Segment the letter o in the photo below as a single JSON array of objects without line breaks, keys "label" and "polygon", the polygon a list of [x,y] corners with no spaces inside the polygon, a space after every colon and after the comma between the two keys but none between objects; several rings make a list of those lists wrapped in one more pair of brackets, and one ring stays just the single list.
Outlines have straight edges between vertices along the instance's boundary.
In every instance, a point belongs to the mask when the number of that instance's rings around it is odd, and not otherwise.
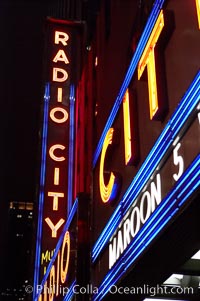
[{"label": "letter o", "polygon": [[[144,224],[149,217],[151,213],[151,197],[149,192],[147,190],[143,195],[141,199],[140,210],[140,218],[142,223]],[[146,198],[147,202],[147,210],[145,218],[144,217],[144,202]]]},{"label": "letter o", "polygon": [[[60,123],[58,124],[66,122],[68,119],[68,113],[65,109],[60,107],[55,107],[57,108],[53,108],[50,112],[50,118],[56,123]],[[57,118],[55,115],[56,112],[60,112],[64,115],[63,116],[62,118]]]},{"label": "letter o", "polygon": [[[140,228],[140,212],[138,207],[134,207],[132,211],[130,219],[131,221],[131,234],[133,238],[136,235]],[[135,215],[137,219],[136,222],[136,226],[134,230],[134,227]]]},{"label": "letter o", "polygon": [[[63,283],[65,282],[68,270],[69,261],[70,251],[70,236],[68,230],[65,234],[62,247],[61,256],[61,263],[60,270],[61,282]],[[67,243],[67,255],[65,267],[63,270],[63,261],[65,260],[63,260],[65,248],[65,247]]]}]

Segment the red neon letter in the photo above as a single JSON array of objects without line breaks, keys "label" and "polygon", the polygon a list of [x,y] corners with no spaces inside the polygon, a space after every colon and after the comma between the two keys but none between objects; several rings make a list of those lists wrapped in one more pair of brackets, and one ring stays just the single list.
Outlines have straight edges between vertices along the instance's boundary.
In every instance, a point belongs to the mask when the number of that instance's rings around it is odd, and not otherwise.
[{"label": "red neon letter", "polygon": [[57,95],[57,102],[62,102],[62,88],[58,88]]},{"label": "red neon letter", "polygon": [[69,64],[69,61],[64,51],[65,50],[59,50],[53,60],[53,62],[58,63],[56,62],[61,61],[65,62],[65,64]]},{"label": "red neon letter", "polygon": [[59,44],[60,42],[64,45],[62,46],[66,46],[67,44],[66,40],[67,42],[69,38],[69,36],[64,32],[56,31],[55,34],[55,44]]},{"label": "red neon letter", "polygon": [[[59,123],[63,123],[67,121],[68,119],[68,113],[64,108],[56,107],[57,108],[53,108],[50,112],[50,117],[54,122]],[[59,112],[63,114],[63,116],[64,117],[60,118],[55,117],[55,113],[58,112]]]},{"label": "red neon letter", "polygon": [[131,136],[131,132],[130,115],[129,98],[129,93],[128,88],[123,99],[123,111],[124,129],[124,135],[125,153],[125,164],[128,165],[132,157],[132,149],[131,140],[132,140]]},{"label": "red neon letter", "polygon": [[114,129],[112,128],[110,128],[105,138],[102,150],[100,162],[99,178],[99,182],[100,192],[101,198],[104,203],[108,203],[106,202],[111,201],[116,197],[116,194],[118,186],[116,182],[116,178],[113,172],[111,172],[109,180],[107,185],[105,184],[104,177],[104,164],[106,153],[108,146],[112,144],[113,135]]},{"label": "red neon letter", "polygon": [[51,218],[45,218],[45,220],[48,225],[52,231],[52,237],[55,238],[57,237],[57,232],[58,230],[62,225],[65,221],[64,219],[60,219],[56,225],[54,225],[50,219]]},{"label": "red neon letter", "polygon": [[158,104],[157,91],[157,86],[156,75],[155,64],[154,49],[155,47],[161,32],[164,26],[164,22],[163,11],[161,11],[159,16],[153,29],[150,37],[148,41],[138,65],[138,79],[140,79],[146,66],[147,66],[148,79],[149,97],[150,115],[150,119],[152,120],[159,108]]},{"label": "red neon letter", "polygon": [[56,167],[54,169],[54,185],[59,185],[60,171],[60,169]]},{"label": "red neon letter", "polygon": [[62,156],[59,157],[54,154],[54,152],[57,148],[58,149],[64,150],[65,148],[65,146],[58,144],[56,144],[52,146],[49,150],[49,154],[51,158],[55,161],[56,161],[60,162],[65,160],[65,158],[66,157]]},{"label": "red neon letter", "polygon": [[[53,81],[58,82],[63,82],[67,80],[68,76],[68,74],[64,69],[60,68],[55,68],[54,66],[53,71]],[[62,74],[60,75],[62,76],[58,77],[58,73]]]},{"label": "red neon letter", "polygon": [[53,198],[53,210],[56,211],[58,210],[58,199],[59,197],[63,198],[64,197],[64,193],[54,192],[48,192],[48,196],[54,197]]}]

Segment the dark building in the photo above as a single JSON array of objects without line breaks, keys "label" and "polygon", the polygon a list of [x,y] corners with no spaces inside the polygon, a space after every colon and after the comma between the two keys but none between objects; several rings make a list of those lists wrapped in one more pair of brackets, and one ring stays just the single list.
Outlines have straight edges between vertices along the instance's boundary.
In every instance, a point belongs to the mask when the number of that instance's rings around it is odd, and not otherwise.
[{"label": "dark building", "polygon": [[32,202],[25,202],[15,201],[9,203],[9,209],[7,213],[7,221],[4,226],[4,230],[6,234],[6,237],[4,247],[4,252],[3,275],[1,275],[1,300],[28,300],[24,287],[32,283],[33,257],[33,216],[34,210]]}]

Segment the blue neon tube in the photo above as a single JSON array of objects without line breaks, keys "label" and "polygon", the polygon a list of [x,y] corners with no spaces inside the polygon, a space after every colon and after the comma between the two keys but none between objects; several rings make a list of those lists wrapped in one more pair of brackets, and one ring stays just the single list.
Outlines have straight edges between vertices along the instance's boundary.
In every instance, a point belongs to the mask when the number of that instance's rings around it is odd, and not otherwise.
[{"label": "blue neon tube", "polygon": [[[187,121],[190,116],[196,108],[199,101],[200,93],[200,73],[199,71],[188,89],[185,94],[178,107],[172,117],[169,121],[158,139],[135,177],[120,202],[115,211],[120,212],[123,207],[123,215],[125,214],[146,184],[148,180],[155,170],[157,166],[161,163],[165,155],[169,150],[172,145],[176,135],[181,131],[183,126]],[[92,253],[92,257],[93,263],[105,246],[111,236],[114,232],[112,225],[113,218],[111,217],[106,226],[103,231],[96,242],[93,248]],[[188,109],[184,109],[185,105]],[[182,113],[183,109],[184,111],[184,116]],[[114,211],[113,216],[116,216]]]},{"label": "blue neon tube", "polygon": [[[64,236],[70,225],[73,219],[76,212],[77,212],[78,204],[78,199],[76,199],[73,205],[69,215],[67,221],[64,226],[61,234],[55,249],[54,254],[50,261],[45,274],[40,284],[41,288],[43,288],[51,270],[52,266],[54,263],[58,254],[60,248],[62,244]],[[34,301],[37,301],[39,297],[40,293],[41,292],[37,292],[37,293],[34,298]],[[34,288],[36,290],[38,283],[37,284]]]},{"label": "blue neon tube", "polygon": [[103,132],[101,136],[95,152],[94,154],[93,161],[93,168],[94,168],[96,164],[98,159],[108,130],[112,125],[120,107],[124,95],[127,89],[133,75],[136,69],[141,56],[145,48],[147,42],[149,38],[156,21],[160,11],[165,1],[166,0],[156,0],[154,4],[153,8],[146,25],[144,29],[143,33],[140,39],[137,47],[132,59],[124,80],[122,84],[121,88],[113,106],[112,110],[104,128]]},{"label": "blue neon tube", "polygon": [[69,289],[69,292],[68,292],[63,300],[64,301],[70,301],[72,298],[74,294],[74,293],[73,289],[76,284],[76,280],[74,280]]},{"label": "blue neon tube", "polygon": [[98,290],[98,295],[94,296],[93,300],[101,300],[108,292],[110,287],[117,282],[117,281],[126,271],[129,267],[138,257],[143,251],[153,240],[157,235],[167,224],[171,219],[180,209],[183,204],[182,200],[185,198],[185,194],[182,191],[187,184],[187,199],[191,196],[194,191],[200,184],[199,170],[200,164],[200,156],[199,154],[187,170],[186,170],[173,189],[165,198],[162,202],[154,212],[142,229],[136,236],[121,256],[114,265],[112,269],[108,272]]},{"label": "blue neon tube", "polygon": [[[44,195],[45,174],[46,170],[46,156],[47,144],[48,122],[49,103],[50,95],[50,86],[48,82],[45,87],[44,103],[43,122],[42,146],[41,162],[40,179],[40,185],[39,200],[38,221],[37,233],[36,244],[36,251],[34,275],[34,288],[36,288],[38,284],[39,280],[40,259],[41,255],[41,248],[42,226],[43,215]],[[35,296],[35,289],[33,293]]]},{"label": "blue neon tube", "polygon": [[67,216],[71,210],[72,206],[73,198],[73,178],[74,160],[74,134],[75,128],[74,130],[75,125],[74,118],[75,118],[74,114],[75,106],[75,90],[74,85],[71,85],[70,88],[70,117],[69,136],[69,150],[68,177],[68,201]]}]

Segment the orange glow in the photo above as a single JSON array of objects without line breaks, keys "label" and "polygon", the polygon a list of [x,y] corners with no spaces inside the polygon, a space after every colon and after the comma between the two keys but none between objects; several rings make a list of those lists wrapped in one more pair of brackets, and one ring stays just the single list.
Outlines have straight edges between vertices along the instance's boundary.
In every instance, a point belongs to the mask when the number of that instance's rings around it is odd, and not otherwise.
[{"label": "orange glow", "polygon": [[100,163],[99,180],[100,192],[101,198],[104,203],[106,203],[110,200],[115,180],[115,177],[113,173],[111,172],[109,181],[107,185],[105,185],[104,178],[104,164],[106,152],[109,145],[112,144],[112,141],[114,129],[112,128],[111,127],[108,131],[106,136],[104,142],[102,150]]},{"label": "orange glow", "polygon": [[156,113],[158,109],[158,105],[157,86],[156,77],[155,62],[154,51],[151,51],[149,55],[149,60],[147,68],[148,74],[148,80],[149,98],[150,114],[150,118],[151,120]]},{"label": "orange glow", "polygon": [[53,62],[57,63],[58,61],[62,61],[66,63],[64,64],[69,64],[69,61],[64,51],[65,50],[60,49],[60,51],[59,49],[56,55],[53,60]]},{"label": "orange glow", "polygon": [[196,6],[197,12],[198,24],[200,30],[200,0],[196,0]]},{"label": "orange glow", "polygon": [[60,274],[60,250],[58,251],[57,260],[57,270],[56,285],[56,296],[58,296],[59,292],[59,282],[60,276],[59,278]]},{"label": "orange glow", "polygon": [[55,226],[50,219],[51,218],[45,218],[45,220],[48,225],[52,231],[52,238],[56,238],[57,236],[57,232],[58,230],[62,225],[65,221],[65,220],[61,218]]},{"label": "orange glow", "polygon": [[55,267],[53,264],[52,267],[50,271],[49,286],[50,291],[49,292],[49,301],[53,301],[54,297],[54,293],[55,281]]},{"label": "orange glow", "polygon": [[47,290],[48,290],[47,286],[47,282],[45,282],[44,289],[44,295],[43,293],[44,296],[43,301],[47,301]]},{"label": "orange glow", "polygon": [[54,192],[48,192],[48,196],[54,197],[53,198],[53,210],[56,211],[58,210],[58,199],[59,197],[63,198],[64,197],[64,193]]},{"label": "orange glow", "polygon": [[58,88],[57,95],[57,102],[62,102],[62,88]]},{"label": "orange glow", "polygon": [[62,46],[66,46],[67,44],[68,39],[69,41],[69,37],[67,33],[58,31],[55,31],[55,44],[63,43],[62,44],[64,45]]},{"label": "orange glow", "polygon": [[[55,122],[61,124],[59,123],[63,123],[67,121],[68,119],[68,113],[64,108],[56,107],[57,108],[53,108],[50,112],[50,118]],[[63,116],[62,118],[56,118],[55,115],[56,112],[60,112],[64,115]]]},{"label": "orange glow", "polygon": [[[68,78],[68,73],[66,72],[67,71],[61,68],[58,68],[54,67],[53,70],[53,81],[58,82],[63,82],[67,80]],[[61,74],[60,78],[59,76],[58,78],[58,74]]]},{"label": "orange glow", "polygon": [[130,119],[130,115],[129,98],[129,92],[127,88],[125,95],[123,99],[123,111],[124,129],[124,135],[125,153],[125,164],[128,165],[132,156],[131,138],[131,132]]},{"label": "orange glow", "polygon": [[65,158],[66,157],[62,156],[59,157],[54,154],[54,152],[57,148],[58,149],[64,150],[65,148],[65,146],[58,144],[56,144],[52,146],[49,150],[49,154],[51,158],[55,161],[60,162],[65,160]]},{"label": "orange glow", "polygon": [[147,66],[148,81],[149,99],[150,115],[150,119],[152,120],[156,113],[159,107],[158,105],[157,88],[156,74],[155,65],[154,49],[155,47],[161,32],[164,26],[164,19],[163,12],[161,9],[160,15],[159,15],[157,20],[150,37],[145,48],[138,65],[138,79],[140,79],[146,66]]},{"label": "orange glow", "polygon": [[55,168],[54,171],[54,185],[59,185],[59,181],[60,169],[59,168]]},{"label": "orange glow", "polygon": [[[69,261],[70,251],[70,236],[68,230],[65,234],[62,247],[61,256],[61,263],[60,272],[61,282],[63,283],[65,282],[68,270]],[[62,258],[64,257],[65,246],[67,243],[67,257],[66,259]],[[63,264],[65,261],[65,267],[63,271]]]}]

